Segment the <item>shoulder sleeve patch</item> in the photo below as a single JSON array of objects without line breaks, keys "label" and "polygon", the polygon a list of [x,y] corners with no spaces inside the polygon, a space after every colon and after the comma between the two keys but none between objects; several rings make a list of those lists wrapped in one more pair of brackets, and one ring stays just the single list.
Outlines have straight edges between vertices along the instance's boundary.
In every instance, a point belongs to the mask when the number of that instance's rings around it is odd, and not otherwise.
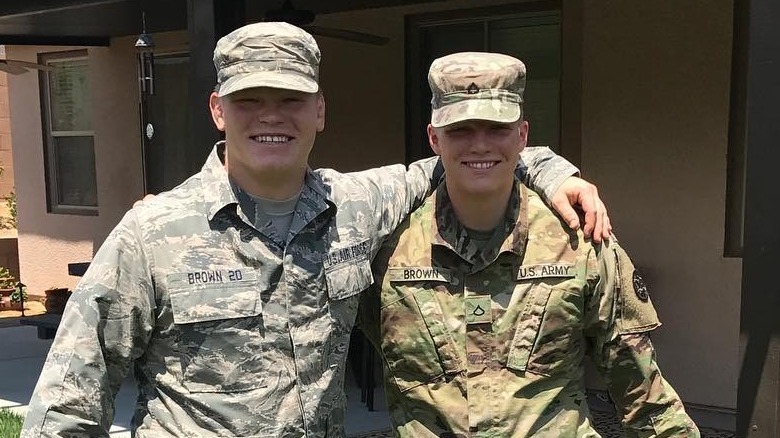
[{"label": "shoulder sleeve patch", "polygon": [[649,300],[649,293],[646,284],[638,270],[635,267],[632,276],[633,287],[635,292],[637,296],[640,300],[645,302]]},{"label": "shoulder sleeve patch", "polygon": [[652,330],[661,325],[654,307],[650,299],[648,288],[639,271],[622,248],[618,245],[613,246],[616,253],[616,263],[617,273],[619,277],[617,286],[619,290],[618,303],[618,320],[617,328],[618,334],[640,333]]}]

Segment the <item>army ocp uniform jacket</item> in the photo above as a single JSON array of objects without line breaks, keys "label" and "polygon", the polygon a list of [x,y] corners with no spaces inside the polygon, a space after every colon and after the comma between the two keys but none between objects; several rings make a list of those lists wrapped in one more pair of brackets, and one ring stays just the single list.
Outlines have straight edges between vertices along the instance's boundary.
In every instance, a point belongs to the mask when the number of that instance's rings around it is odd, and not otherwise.
[{"label": "army ocp uniform jacket", "polygon": [[385,389],[396,435],[405,438],[436,438],[474,437],[491,438],[524,437],[566,438],[598,436],[590,421],[583,379],[585,354],[589,354],[606,381],[629,437],[698,437],[698,430],[684,411],[681,400],[659,371],[648,332],[660,325],[644,284],[627,255],[614,239],[599,246],[583,239],[582,233],[569,230],[535,193],[517,183],[503,224],[486,243],[478,246],[457,220],[443,183],[385,244],[375,261],[376,284],[361,302],[360,325],[381,350],[386,376]]}]

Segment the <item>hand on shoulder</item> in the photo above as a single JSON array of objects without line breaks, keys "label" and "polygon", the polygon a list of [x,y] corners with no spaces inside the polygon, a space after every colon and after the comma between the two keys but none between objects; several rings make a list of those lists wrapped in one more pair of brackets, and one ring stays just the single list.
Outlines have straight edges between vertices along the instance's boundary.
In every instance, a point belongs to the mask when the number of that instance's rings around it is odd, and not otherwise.
[{"label": "hand on shoulder", "polygon": [[[605,204],[599,196],[597,187],[581,178],[573,176],[566,179],[558,189],[551,200],[551,205],[561,216],[571,229],[577,230],[581,225],[585,235],[592,238],[595,243],[600,243],[604,240],[608,240],[612,232],[612,228]],[[580,215],[575,211],[575,207],[583,211],[585,224],[581,224]]]}]

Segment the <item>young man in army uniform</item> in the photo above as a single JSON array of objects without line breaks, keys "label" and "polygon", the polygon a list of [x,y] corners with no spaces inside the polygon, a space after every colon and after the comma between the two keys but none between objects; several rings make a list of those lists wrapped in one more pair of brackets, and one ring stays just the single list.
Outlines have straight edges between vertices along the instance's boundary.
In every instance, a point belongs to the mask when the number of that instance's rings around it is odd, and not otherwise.
[{"label": "young man in army uniform", "polygon": [[[210,109],[217,128],[225,132],[226,141],[216,144],[201,171],[176,188],[145,201],[127,213],[100,248],[68,305],[28,409],[22,436],[107,436],[114,414],[114,399],[123,379],[133,366],[139,390],[132,430],[137,437],[223,436],[304,437],[344,437],[344,395],[342,386],[348,342],[358,306],[358,294],[372,283],[370,263],[382,242],[431,189],[432,160],[409,166],[396,165],[351,174],[309,169],[307,162],[317,134],[324,126],[325,102],[318,83],[320,54],[315,40],[301,29],[282,23],[256,23],[237,30],[219,40],[214,53],[218,90],[210,97]],[[545,150],[524,156],[533,176],[546,175],[535,185],[553,196],[579,198],[599,206],[595,193],[578,179],[557,193],[557,185],[577,170]]]},{"label": "young man in army uniform", "polygon": [[381,351],[385,367],[386,394],[396,435],[405,438],[446,437],[598,437],[590,421],[583,379],[583,360],[588,353],[605,379],[629,437],[693,437],[699,434],[674,390],[660,374],[648,333],[660,324],[638,273],[615,239],[596,245],[581,233],[568,229],[537,195],[515,179],[513,170],[527,139],[529,124],[521,119],[526,70],[522,62],[509,56],[490,53],[458,53],[434,60],[429,73],[433,112],[427,135],[433,151],[440,156],[445,169],[444,180],[422,206],[404,222],[375,259],[376,286],[362,298],[361,325]]}]

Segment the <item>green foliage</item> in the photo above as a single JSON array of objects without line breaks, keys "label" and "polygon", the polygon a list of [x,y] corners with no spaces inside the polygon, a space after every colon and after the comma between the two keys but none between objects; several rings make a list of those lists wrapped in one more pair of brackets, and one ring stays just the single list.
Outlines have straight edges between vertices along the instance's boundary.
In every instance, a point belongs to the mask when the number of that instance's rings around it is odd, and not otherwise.
[{"label": "green foliage", "polygon": [[11,302],[13,303],[22,301],[22,296],[25,302],[26,301],[28,300],[28,296],[27,292],[26,287],[25,287],[20,290],[19,289],[15,289],[9,296]]},{"label": "green foliage", "polygon": [[5,198],[6,208],[7,206],[10,216],[11,217],[0,217],[0,229],[13,229],[17,228],[17,200],[16,196],[15,191],[11,191],[8,197]]},{"label": "green foliage", "polygon": [[[0,229],[17,229],[17,198],[14,190],[12,190],[9,195],[9,196],[5,198],[6,205],[9,211],[10,217],[0,217]],[[5,170],[1,163],[0,166],[0,177],[3,175]]]},{"label": "green foliage", "polygon": [[0,411],[0,438],[17,438],[20,436],[23,423],[23,417],[7,409],[3,408]]},{"label": "green foliage", "polygon": [[9,195],[6,199],[6,206],[8,207],[11,217],[6,220],[8,226],[15,229],[17,226],[17,198],[15,193],[16,192],[12,190]]},{"label": "green foliage", "polygon": [[5,267],[0,266],[0,288],[7,289],[14,288],[16,284],[16,280],[9,270]]}]

